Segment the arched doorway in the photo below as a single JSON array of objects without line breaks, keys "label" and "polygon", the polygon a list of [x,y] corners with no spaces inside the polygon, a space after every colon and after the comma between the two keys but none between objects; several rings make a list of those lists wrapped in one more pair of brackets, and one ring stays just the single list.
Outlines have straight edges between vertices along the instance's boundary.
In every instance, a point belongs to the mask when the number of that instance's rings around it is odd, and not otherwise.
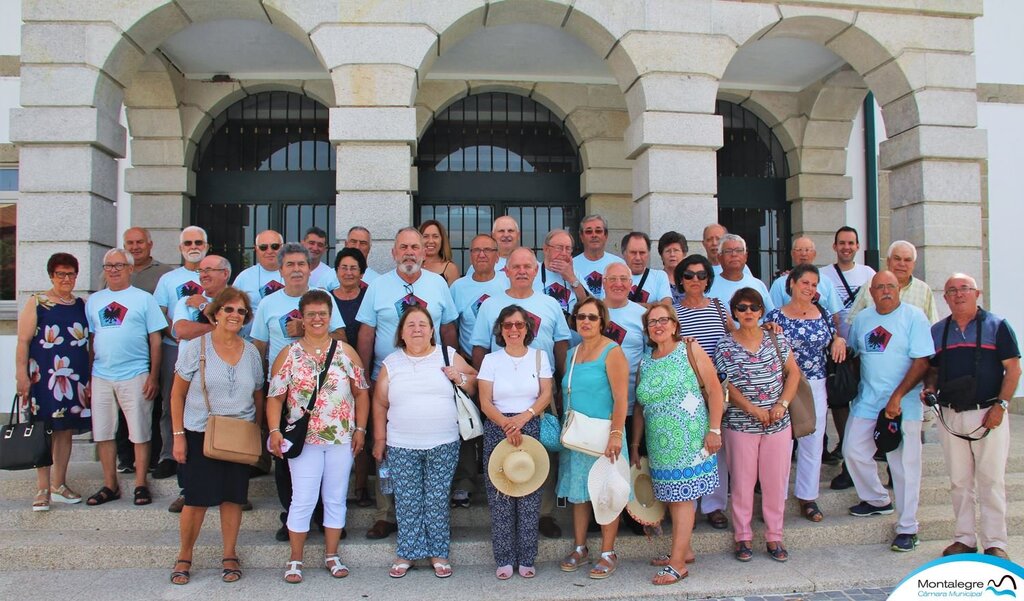
[{"label": "arched doorway", "polygon": [[784,151],[778,139],[767,125],[749,110],[728,101],[717,100],[715,113],[723,117],[724,144],[717,152],[719,222],[732,233],[742,236],[748,245],[748,264],[754,276],[769,282],[780,270],[787,268],[790,260],[790,208],[786,199],[785,184],[789,171]]},{"label": "arched doorway", "polygon": [[[308,227],[317,226],[328,232],[328,245],[335,241],[335,150],[328,137],[328,108],[310,98],[293,92],[275,91],[250,95],[231,105],[214,119],[200,141],[193,166],[196,173],[196,196],[192,204],[192,222],[207,229],[211,243],[211,253],[221,254],[230,260],[235,274],[252,264],[255,237],[261,230],[272,229],[281,232],[286,241],[299,241]],[[326,261],[334,260],[329,246]]]},{"label": "arched doorway", "polygon": [[454,257],[464,272],[469,266],[468,245],[477,233],[490,232],[493,219],[504,214],[514,217],[520,225],[522,244],[539,252],[546,233],[555,228],[575,229],[582,214],[579,182],[580,162],[577,147],[560,119],[544,106],[526,97],[508,93],[485,93],[466,97],[441,110],[420,141],[415,163],[419,170],[419,188],[415,198],[416,223],[435,218],[445,225],[449,233]]}]

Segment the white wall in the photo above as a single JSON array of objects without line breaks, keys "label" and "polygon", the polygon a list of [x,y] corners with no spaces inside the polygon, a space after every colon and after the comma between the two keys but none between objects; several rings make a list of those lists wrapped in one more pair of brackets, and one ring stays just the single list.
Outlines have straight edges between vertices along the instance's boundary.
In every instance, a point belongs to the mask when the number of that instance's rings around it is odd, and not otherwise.
[{"label": "white wall", "polygon": [[975,44],[977,81],[984,83],[1003,83],[1024,85],[1024,39],[1020,33],[1021,25],[1024,21],[1024,3],[1019,0],[985,0],[983,5],[984,15],[975,20]]},{"label": "white wall", "polygon": [[[846,224],[856,229],[861,241],[861,250],[858,254],[857,262],[863,263],[867,234],[867,187],[864,132],[865,126],[864,112],[862,107],[858,112],[854,120],[847,148],[847,156],[846,175],[852,179],[852,197],[846,201]],[[875,156],[878,156],[878,146],[886,137],[880,109],[876,101],[875,106],[875,133],[876,141]],[[825,251],[819,248],[819,255]],[[834,254],[828,254],[824,256],[834,256]]]}]

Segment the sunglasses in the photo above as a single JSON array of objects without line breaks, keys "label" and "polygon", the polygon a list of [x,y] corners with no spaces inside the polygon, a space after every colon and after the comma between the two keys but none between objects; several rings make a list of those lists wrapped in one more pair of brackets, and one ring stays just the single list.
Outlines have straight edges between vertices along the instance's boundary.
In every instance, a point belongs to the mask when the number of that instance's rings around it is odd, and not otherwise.
[{"label": "sunglasses", "polygon": [[224,306],[220,309],[228,314],[237,313],[241,316],[246,316],[249,312],[245,307],[238,308],[231,306]]},{"label": "sunglasses", "polygon": [[751,312],[756,312],[761,310],[763,306],[756,304],[738,303],[735,307],[735,311],[742,313],[750,311]]},{"label": "sunglasses", "polygon": [[271,244],[261,244],[257,245],[257,249],[261,251],[265,251],[269,249],[276,251],[279,250],[282,245],[279,243],[273,243]]},{"label": "sunglasses", "polygon": [[501,324],[501,328],[506,331],[514,329],[519,330],[524,330],[526,327],[526,323],[522,321],[515,321],[513,322],[504,322]]},{"label": "sunglasses", "polygon": [[597,322],[601,320],[601,318],[598,314],[584,313],[579,313],[575,316],[577,320],[582,320],[586,321]]},{"label": "sunglasses", "polygon": [[181,242],[182,246],[190,247],[193,246],[203,246],[207,243],[203,240],[185,240]]},{"label": "sunglasses", "polygon": [[695,278],[701,281],[706,281],[708,278],[708,273],[705,271],[692,272],[690,271],[684,271],[682,275],[685,280],[692,280]]}]

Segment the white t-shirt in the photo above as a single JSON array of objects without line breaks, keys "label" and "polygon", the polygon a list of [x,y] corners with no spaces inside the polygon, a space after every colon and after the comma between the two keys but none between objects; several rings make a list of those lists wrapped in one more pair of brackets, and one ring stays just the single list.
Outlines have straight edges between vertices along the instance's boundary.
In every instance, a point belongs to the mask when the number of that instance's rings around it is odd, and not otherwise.
[{"label": "white t-shirt", "polygon": [[[387,445],[396,447],[421,450],[433,448],[459,439],[458,418],[452,383],[443,373],[444,362],[440,345],[435,345],[433,353],[425,357],[410,358],[401,348],[383,358],[382,365],[387,368],[388,380]],[[449,347],[449,361],[455,356],[455,350]]]},{"label": "white t-shirt", "polygon": [[619,263],[626,264],[623,259],[611,253],[605,252],[600,259],[593,261],[589,259],[583,253],[573,258],[573,264],[575,273],[581,275],[581,281],[587,289],[591,295],[599,299],[604,299],[603,278],[603,273],[608,265],[614,263]]},{"label": "white t-shirt", "polygon": [[[175,269],[163,275],[158,282],[153,295],[158,305],[167,312],[167,317],[171,316],[178,300],[196,294],[203,294],[204,290],[199,281],[198,272],[189,270],[182,266]],[[164,344],[170,346],[177,346],[176,340],[165,335],[162,340]]]},{"label": "white t-shirt", "polygon": [[[299,304],[302,295],[293,297],[288,295],[284,288],[265,297],[251,323],[251,336],[253,340],[257,340],[268,344],[268,365],[272,366],[278,355],[283,348],[298,339],[286,335],[286,329],[288,322],[301,319]],[[330,333],[343,328],[345,324],[340,312],[332,305],[329,326]]]},{"label": "white t-shirt", "polygon": [[534,323],[535,336],[529,347],[544,350],[548,356],[549,364],[554,364],[553,348],[555,342],[570,340],[570,332],[565,316],[557,302],[549,296],[536,292],[524,299],[511,298],[505,291],[490,298],[483,303],[479,310],[471,341],[474,347],[478,346],[490,351],[496,351],[499,347],[495,343],[492,331],[495,322],[502,309],[513,304],[518,305],[525,309]]},{"label": "white t-shirt", "polygon": [[635,385],[637,372],[645,347],[642,317],[646,310],[643,306],[629,300],[625,306],[617,308],[608,307],[609,315],[611,322],[603,333],[621,346],[629,364],[628,409],[627,415],[632,415],[635,402]]},{"label": "white t-shirt", "polygon": [[[641,292],[634,302],[641,303],[655,303],[667,298],[671,301],[672,295],[671,285],[666,272],[662,270],[647,269],[648,275]],[[632,275],[633,286],[631,292],[635,297],[637,293],[636,290],[644,273],[637,275]]]},{"label": "white t-shirt", "polygon": [[853,268],[848,271],[843,271],[843,275],[853,294],[848,293],[833,264],[820,269],[823,278],[832,283],[838,294],[843,306],[839,313],[839,332],[842,337],[847,338],[850,326],[847,319],[851,308],[861,287],[869,283],[871,279],[876,273],[874,269],[867,265],[855,264]]},{"label": "white t-shirt", "polygon": [[[527,349],[527,353],[521,358],[512,358],[504,349],[485,355],[477,379],[493,383],[492,403],[500,412],[517,414],[525,411],[535,403],[539,395],[540,387],[539,378],[552,378],[553,371],[546,354],[538,349]],[[540,372],[537,371],[537,358],[538,352],[540,357]]]},{"label": "white t-shirt", "polygon": [[89,330],[93,336],[94,361],[92,367],[92,374],[109,381],[124,381],[150,371],[149,334],[160,331],[167,326],[166,318],[152,295],[133,286],[118,291],[112,291],[106,288],[93,293],[86,302],[85,308]]},{"label": "white t-shirt", "polygon": [[490,280],[481,282],[475,280],[470,276],[460,278],[452,284],[450,291],[456,308],[459,314],[459,343],[461,348],[468,353],[472,351],[472,336],[480,306],[486,300],[492,296],[504,293],[508,286],[508,280],[497,272]]}]

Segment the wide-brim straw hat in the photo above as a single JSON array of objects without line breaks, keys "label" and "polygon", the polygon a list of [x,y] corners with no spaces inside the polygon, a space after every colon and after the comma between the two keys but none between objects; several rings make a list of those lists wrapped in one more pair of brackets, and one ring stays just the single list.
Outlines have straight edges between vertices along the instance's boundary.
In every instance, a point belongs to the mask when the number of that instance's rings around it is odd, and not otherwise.
[{"label": "wide-brim straw hat", "polygon": [[606,456],[602,455],[594,463],[588,475],[588,491],[597,523],[601,525],[607,525],[611,523],[619,516],[629,500],[631,487],[628,462],[624,456],[620,456],[613,462]]},{"label": "wide-brim straw hat", "polygon": [[630,468],[630,479],[633,490],[633,498],[626,504],[626,510],[633,519],[642,525],[651,526],[656,526],[662,521],[666,513],[666,504],[655,497],[653,482],[647,457],[641,457],[639,468],[632,464]]},{"label": "wide-brim straw hat", "polygon": [[488,465],[488,475],[492,483],[499,492],[514,497],[522,497],[539,489],[547,477],[550,468],[548,452],[537,439],[523,434],[520,446],[515,448],[507,439],[500,442],[491,453]]}]

